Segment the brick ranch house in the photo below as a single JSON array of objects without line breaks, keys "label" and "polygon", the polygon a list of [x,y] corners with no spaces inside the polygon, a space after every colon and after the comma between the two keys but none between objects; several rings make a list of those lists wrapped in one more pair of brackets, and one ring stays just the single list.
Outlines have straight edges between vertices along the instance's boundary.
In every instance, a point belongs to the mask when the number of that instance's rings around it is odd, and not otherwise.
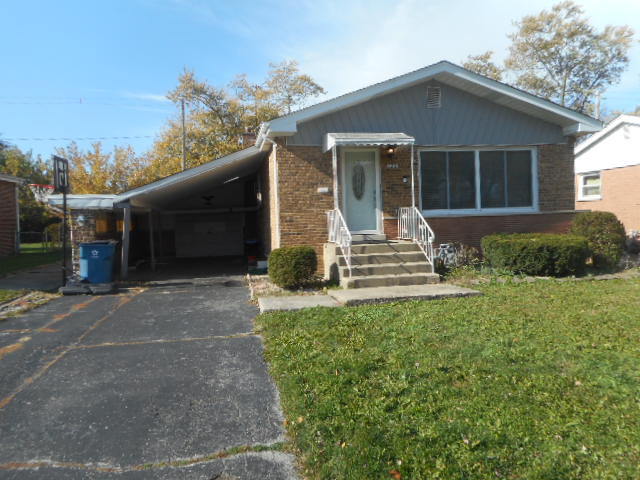
[{"label": "brick ranch house", "polygon": [[576,146],[575,151],[575,178],[576,186],[575,209],[580,210],[608,211],[614,213],[624,225],[627,232],[640,231],[640,116],[621,115],[608,124],[604,129]]},{"label": "brick ranch house", "polygon": [[[455,241],[477,246],[483,236],[494,232],[565,231],[574,213],[573,145],[577,136],[600,131],[602,122],[444,61],[303,109],[263,124],[248,147],[235,153],[116,196],[72,196],[69,203],[76,219],[75,237],[85,239],[113,236],[122,240],[121,264],[128,266],[145,257],[154,265],[160,257],[200,257],[243,254],[256,243],[265,257],[274,248],[293,245],[312,245],[320,257],[320,270],[325,276],[339,274],[346,286],[374,286],[382,276],[387,284],[424,283],[431,280],[434,245]],[[60,197],[52,197],[49,202],[59,205]]]},{"label": "brick ranch house", "polygon": [[20,212],[18,199],[19,187],[24,182],[23,179],[8,175],[0,174],[0,256],[5,256],[19,253]]}]

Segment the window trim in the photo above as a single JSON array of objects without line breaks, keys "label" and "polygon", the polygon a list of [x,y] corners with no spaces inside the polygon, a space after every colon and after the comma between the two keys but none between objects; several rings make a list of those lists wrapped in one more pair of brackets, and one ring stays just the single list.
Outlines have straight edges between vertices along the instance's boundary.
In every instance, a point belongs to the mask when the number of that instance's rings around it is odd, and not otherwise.
[{"label": "window trim", "polygon": [[[538,148],[530,146],[501,147],[499,146],[487,146],[485,147],[421,147],[416,149],[418,157],[418,193],[419,207],[423,215],[428,217],[447,216],[460,216],[506,214],[531,213],[535,213],[539,212],[538,154]],[[475,200],[476,208],[470,209],[436,209],[428,210],[423,208],[422,201],[422,152],[450,152],[452,151],[469,151],[474,152],[475,186]],[[528,207],[513,207],[481,208],[480,151],[530,151],[531,158],[532,206]]]},{"label": "window trim", "polygon": [[[578,201],[597,201],[602,199],[602,175],[601,171],[592,171],[578,174]],[[600,193],[596,195],[585,195],[583,190],[585,186],[583,182],[585,178],[590,177],[598,175]]]}]

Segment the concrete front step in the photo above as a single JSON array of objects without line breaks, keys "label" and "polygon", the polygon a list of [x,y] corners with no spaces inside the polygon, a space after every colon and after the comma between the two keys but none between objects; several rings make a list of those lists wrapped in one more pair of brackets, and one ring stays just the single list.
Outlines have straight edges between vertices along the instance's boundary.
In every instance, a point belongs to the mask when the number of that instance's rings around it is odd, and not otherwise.
[{"label": "concrete front step", "polygon": [[[408,252],[384,253],[360,254],[352,254],[351,257],[352,265],[389,264],[397,264],[419,262],[426,262],[426,258],[423,252],[419,251],[415,252],[412,251]],[[337,258],[339,267],[346,266],[346,262],[343,256],[341,255]]]},{"label": "concrete front step", "polygon": [[352,241],[355,242],[370,242],[368,241],[379,242],[379,241],[383,242],[387,240],[387,236],[383,234],[352,234]]},{"label": "concrete front step", "polygon": [[358,277],[341,277],[341,286],[344,288],[360,288],[375,287],[396,286],[419,285],[439,283],[440,279],[438,274],[430,273],[412,273],[408,274],[374,275]]},{"label": "concrete front step", "polygon": [[[352,255],[357,254],[393,253],[412,252],[419,252],[421,251],[418,245],[411,242],[381,242],[379,243],[352,244],[351,249]],[[337,254],[341,254],[341,251],[337,251]]]},{"label": "concrete front step", "polygon": [[350,276],[347,267],[341,267],[341,277],[358,277],[375,275],[395,275],[419,273],[432,273],[432,267],[424,260],[420,262],[412,262],[393,264],[395,263],[383,264],[372,264],[356,266],[352,267]]}]

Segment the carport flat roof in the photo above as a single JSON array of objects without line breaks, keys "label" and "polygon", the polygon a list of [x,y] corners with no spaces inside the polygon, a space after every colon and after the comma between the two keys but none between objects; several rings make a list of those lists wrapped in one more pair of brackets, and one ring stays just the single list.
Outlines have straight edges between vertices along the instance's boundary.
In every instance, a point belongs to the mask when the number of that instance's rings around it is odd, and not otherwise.
[{"label": "carport flat roof", "polygon": [[250,175],[256,172],[260,166],[262,160],[266,154],[254,146],[249,147],[204,164],[164,178],[121,194],[114,199],[114,207],[123,206],[128,204],[134,207],[151,208],[164,208],[170,205],[174,200],[199,193],[203,193],[236,178]]},{"label": "carport flat roof", "polygon": [[[210,190],[238,177],[242,177],[255,173],[258,169],[266,153],[252,145],[247,148],[193,168],[175,174],[118,195],[108,194],[87,194],[67,195],[68,208],[73,210],[86,209],[106,210],[127,205],[143,208],[164,208],[176,199]],[[62,195],[57,194],[48,196],[47,202],[53,206],[62,206]]]},{"label": "carport flat roof", "polygon": [[[113,194],[71,194],[67,196],[67,207],[71,210],[111,210],[113,207],[114,200],[117,196]],[[47,201],[51,206],[58,207],[62,207],[63,203],[63,194],[56,194],[47,196]]]},{"label": "carport flat roof", "polygon": [[123,206],[128,204],[134,207],[151,208],[164,208],[170,205],[177,199],[192,195],[206,192],[233,179],[253,174],[257,171],[266,153],[252,146],[212,161],[169,176],[118,195],[113,201],[114,207]]}]

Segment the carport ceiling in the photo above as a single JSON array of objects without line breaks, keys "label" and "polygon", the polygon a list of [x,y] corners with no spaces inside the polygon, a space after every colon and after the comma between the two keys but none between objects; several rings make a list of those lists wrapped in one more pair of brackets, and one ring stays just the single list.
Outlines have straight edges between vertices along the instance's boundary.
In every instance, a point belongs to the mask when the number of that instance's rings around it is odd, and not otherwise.
[{"label": "carport ceiling", "polygon": [[134,207],[162,209],[169,209],[180,199],[209,192],[216,187],[235,179],[249,176],[257,172],[266,154],[255,147],[250,147],[197,167],[192,168],[138,188],[129,191],[117,196],[114,202],[114,206],[123,206],[129,204]]}]

